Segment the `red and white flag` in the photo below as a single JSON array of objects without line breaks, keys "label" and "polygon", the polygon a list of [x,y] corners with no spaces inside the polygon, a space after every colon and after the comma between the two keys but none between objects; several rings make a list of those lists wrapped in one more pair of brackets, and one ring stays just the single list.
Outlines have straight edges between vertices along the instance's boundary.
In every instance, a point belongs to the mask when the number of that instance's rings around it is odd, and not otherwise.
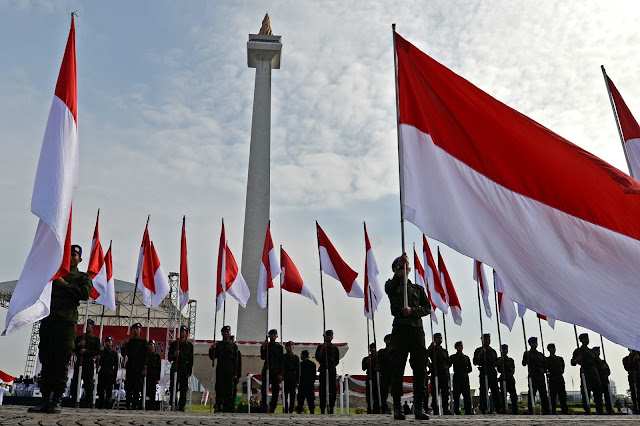
[{"label": "red and white flag", "polygon": [[144,305],[148,307],[157,308],[169,292],[170,288],[167,278],[162,268],[154,246],[150,239],[147,222],[143,236],[138,263],[138,270],[136,280],[138,289],[141,293]]},{"label": "red and white flag", "polygon": [[267,228],[264,245],[263,252],[258,281],[258,291],[257,298],[259,306],[263,309],[267,306],[267,293],[270,288],[273,288],[273,280],[278,274],[280,269],[274,247],[270,231],[270,223]]},{"label": "red and white flag", "polygon": [[440,278],[444,285],[448,302],[454,322],[458,325],[462,325],[461,306],[456,291],[441,254],[438,247],[438,268],[440,272]]},{"label": "red and white flag", "polygon": [[180,266],[180,277],[179,300],[180,310],[184,309],[188,302],[189,298],[188,271],[187,253],[186,232],[186,219],[183,215],[182,233],[181,238]]},{"label": "red and white flag", "polygon": [[364,298],[364,294],[356,279],[358,274],[346,264],[324,232],[316,221],[320,261],[320,267],[321,271],[339,281],[340,281],[344,289],[349,297]]},{"label": "red and white flag", "polygon": [[501,280],[498,274],[494,270],[495,289],[497,293],[498,297],[498,309],[500,318],[500,322],[508,327],[511,332],[517,316],[515,308],[514,303],[504,292],[504,285]]},{"label": "red and white flag", "polygon": [[384,291],[378,279],[379,272],[378,268],[365,225],[364,224],[366,254],[365,259],[364,295],[364,314],[366,318],[371,319],[373,318],[373,314],[384,296]]},{"label": "red and white flag", "polygon": [[237,301],[243,309],[245,308],[250,295],[249,289],[240,271],[233,255],[228,245],[225,245],[225,281],[226,287],[225,291]]},{"label": "red and white flag", "polygon": [[304,282],[297,268],[289,256],[281,246],[280,257],[281,268],[280,279],[281,288],[289,292],[299,294],[308,298],[314,302],[317,306],[318,302],[308,287]]},{"label": "red and white flag", "polygon": [[425,269],[425,278],[429,291],[429,295],[432,305],[435,305],[445,313],[448,313],[448,307],[446,293],[438,272],[438,269],[429,246],[425,235],[423,233],[423,254]]},{"label": "red and white flag", "polygon": [[555,328],[555,319],[545,316],[541,314],[537,313],[537,316],[539,319],[547,321],[550,327],[553,329]]},{"label": "red and white flag", "polygon": [[622,131],[627,156],[629,161],[630,173],[636,180],[640,180],[640,127],[617,89],[611,79],[607,76],[608,83],[614,102],[616,111]]},{"label": "red and white flag", "polygon": [[98,211],[91,247],[89,262],[87,268],[87,273],[92,280],[93,286],[90,295],[93,300],[97,300],[100,295],[106,291],[106,286],[107,282],[106,275],[106,271],[102,271],[104,264],[104,253],[100,242],[99,233],[99,209]]},{"label": "red and white flag", "polygon": [[31,212],[39,218],[33,244],[11,299],[6,318],[5,329],[2,334],[6,335],[35,322],[49,315],[52,285],[51,280],[68,274],[70,258],[71,232],[70,227],[73,192],[77,185],[79,160],[78,151],[75,33],[74,20],[72,15],[71,26],[43,139],[35,180],[31,203]]},{"label": "red and white flag", "polygon": [[[432,59],[396,34],[396,45],[402,206],[403,218],[417,225],[425,233],[463,254],[495,266],[512,298],[538,312],[544,312],[554,318],[588,328],[623,346],[640,349],[640,334],[636,326],[640,321],[640,293],[637,289],[640,266],[640,183],[624,173],[493,98]],[[594,298],[593,294],[602,294],[603,283],[608,283],[606,298]]]},{"label": "red and white flag", "polygon": [[481,262],[474,260],[473,278],[479,285],[486,314],[489,319],[492,315],[490,304],[489,293],[490,291],[488,282]]},{"label": "red and white flag", "polygon": [[226,295],[226,266],[225,262],[226,254],[226,239],[224,221],[222,221],[221,235],[220,236],[218,258],[216,280],[216,313],[223,307]]},{"label": "red and white flag", "polygon": [[431,308],[431,318],[436,324],[438,323],[436,313],[437,308],[434,304],[431,296],[430,291],[426,283],[425,276],[425,270],[422,265],[414,247],[414,266],[416,274],[416,284],[417,284],[424,288],[430,302]]}]

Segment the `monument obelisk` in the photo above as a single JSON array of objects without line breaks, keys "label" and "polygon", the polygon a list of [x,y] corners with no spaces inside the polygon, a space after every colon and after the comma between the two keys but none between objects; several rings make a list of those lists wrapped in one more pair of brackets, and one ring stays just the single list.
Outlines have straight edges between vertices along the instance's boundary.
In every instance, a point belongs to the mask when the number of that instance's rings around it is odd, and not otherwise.
[{"label": "monument obelisk", "polygon": [[251,296],[245,309],[238,308],[237,339],[247,341],[259,341],[265,339],[267,311],[260,308],[257,301],[258,280],[265,235],[269,220],[270,206],[270,139],[271,117],[271,69],[280,69],[281,48],[281,36],[272,35],[268,13],[264,18],[259,34],[250,34],[247,49],[248,67],[256,69],[254,95],[246,201],[241,271],[251,292]]}]

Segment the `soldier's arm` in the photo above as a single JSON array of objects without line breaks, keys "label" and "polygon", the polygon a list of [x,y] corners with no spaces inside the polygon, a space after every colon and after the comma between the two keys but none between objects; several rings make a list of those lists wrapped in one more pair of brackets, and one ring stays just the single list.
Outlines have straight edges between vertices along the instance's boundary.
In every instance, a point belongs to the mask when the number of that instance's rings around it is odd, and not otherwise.
[{"label": "soldier's arm", "polygon": [[339,351],[337,347],[335,346],[333,346],[333,349],[335,357],[335,366],[337,367],[339,364],[340,360]]},{"label": "soldier's arm", "polygon": [[318,362],[321,363],[324,361],[324,344],[317,346],[317,348],[315,354],[315,356]]},{"label": "soldier's arm", "polygon": [[427,296],[423,288],[419,286],[419,301],[420,305],[412,308],[412,316],[414,315],[418,317],[423,317],[431,313],[431,306]]},{"label": "soldier's arm", "polygon": [[576,366],[578,363],[579,349],[578,349],[574,350],[574,351],[570,362],[572,366]]},{"label": "soldier's arm", "polygon": [[467,365],[467,372],[470,373],[472,372],[472,367],[471,362],[468,357],[466,357]]},{"label": "soldier's arm", "polygon": [[528,351],[526,351],[523,353],[522,366],[527,366],[528,364]]},{"label": "soldier's arm", "polygon": [[168,359],[170,362],[175,360],[176,350],[176,346],[175,341],[170,343],[169,350]]},{"label": "soldier's arm", "polygon": [[266,343],[264,343],[261,345],[260,352],[260,356],[262,360],[266,360]]},{"label": "soldier's arm", "polygon": [[390,279],[386,281],[385,287],[385,291],[389,297],[391,313],[393,317],[402,317],[402,304],[396,302],[396,295],[403,291],[403,280],[399,276],[395,275]]},{"label": "soldier's arm", "polygon": [[473,360],[473,364],[476,365],[480,366],[482,364],[482,360],[480,356],[480,349],[482,348],[478,348],[474,351]]},{"label": "soldier's arm", "polygon": [[74,275],[74,279],[67,280],[68,284],[67,286],[63,287],[64,291],[71,297],[77,300],[87,300],[91,291],[93,287],[92,281],[86,273],[79,273],[76,275]]}]

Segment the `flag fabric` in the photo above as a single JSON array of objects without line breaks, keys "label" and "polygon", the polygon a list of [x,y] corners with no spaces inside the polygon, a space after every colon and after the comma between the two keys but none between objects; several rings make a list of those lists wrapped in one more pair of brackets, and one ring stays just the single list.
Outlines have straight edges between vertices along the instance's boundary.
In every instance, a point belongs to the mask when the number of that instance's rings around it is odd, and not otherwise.
[{"label": "flag fabric", "polygon": [[112,250],[111,244],[104,258],[104,267],[107,279],[106,292],[99,297],[96,301],[106,306],[114,312],[116,307],[115,298],[115,287],[113,273]]},{"label": "flag fabric", "polygon": [[77,186],[79,157],[78,152],[76,69],[75,38],[74,19],[72,15],[71,25],[50,111],[43,139],[31,201],[31,211],[39,220],[32,246],[10,301],[3,336],[35,322],[49,315],[52,284],[53,279],[68,274],[70,257],[71,211],[73,192]]},{"label": "flag fabric", "polygon": [[516,302],[518,315],[521,318],[523,318],[526,313],[527,309],[524,305],[521,304]]},{"label": "flag fabric", "polygon": [[423,254],[425,269],[425,278],[429,291],[429,295],[432,305],[436,306],[444,312],[445,314],[448,313],[448,307],[445,289],[444,288],[438,272],[438,268],[435,262],[427,240],[425,235],[423,233]]},{"label": "flag fabric", "polygon": [[494,270],[495,290],[498,296],[498,309],[500,318],[500,322],[508,327],[511,332],[514,324],[517,317],[516,311],[514,306],[514,302],[506,295],[504,293],[504,286],[498,274]]},{"label": "flag fabric", "polygon": [[217,264],[216,285],[216,312],[218,312],[222,307],[224,303],[226,295],[226,271],[225,259],[226,257],[226,239],[224,221],[222,221],[222,226],[219,244],[218,260]]},{"label": "flag fabric", "polygon": [[425,291],[430,302],[431,308],[431,318],[436,324],[438,323],[436,313],[437,308],[434,304],[431,296],[429,288],[426,283],[425,276],[425,270],[420,262],[420,260],[416,251],[414,247],[414,266],[416,274],[416,284],[420,285]]},{"label": "flag fabric", "polygon": [[490,304],[489,294],[490,290],[489,287],[489,283],[487,280],[484,269],[481,262],[474,260],[473,278],[479,285],[486,314],[489,319],[492,315]]},{"label": "flag fabric", "polygon": [[607,76],[608,83],[614,102],[616,111],[622,131],[627,156],[629,161],[630,173],[636,180],[640,180],[640,127],[611,79]]},{"label": "flag fabric", "polygon": [[99,212],[98,212],[92,240],[89,262],[87,268],[87,273],[92,280],[93,286],[90,295],[92,299],[96,300],[101,294],[100,290],[105,291],[107,282],[106,277],[106,273],[100,274],[104,264],[104,253],[100,242],[99,233]]},{"label": "flag fabric", "polygon": [[169,294],[170,288],[168,277],[164,272],[154,246],[153,242],[151,242],[152,267],[154,272],[153,278],[155,290],[151,297],[152,303],[152,307],[156,308],[159,307],[163,299]]},{"label": "flag fabric", "polygon": [[267,228],[264,245],[263,252],[258,281],[258,291],[257,298],[259,306],[263,309],[267,306],[267,293],[270,288],[273,288],[273,280],[278,274],[280,270],[270,231],[270,223]]},{"label": "flag fabric", "polygon": [[150,307],[151,305],[151,295],[155,290],[154,273],[151,255],[151,242],[148,229],[148,221],[147,221],[140,248],[137,268],[136,273],[136,284],[145,306]]},{"label": "flag fabric", "polygon": [[364,315],[369,319],[373,319],[373,314],[384,296],[384,291],[378,279],[379,272],[378,268],[365,225],[364,231],[365,233],[365,246],[366,250],[365,263],[364,292]]},{"label": "flag fabric", "polygon": [[180,310],[184,309],[188,302],[189,298],[188,271],[187,254],[186,231],[186,219],[187,218],[183,217],[181,240],[180,263],[180,273],[179,280],[180,278],[179,295],[179,302]]},{"label": "flag fabric", "polygon": [[552,329],[555,329],[555,319],[545,316],[541,314],[537,313],[537,316],[539,319],[547,321],[547,322]]},{"label": "flag fabric", "polygon": [[308,287],[304,282],[297,268],[289,256],[281,246],[280,257],[280,262],[281,266],[280,279],[281,288],[289,292],[299,294],[308,298],[318,305],[318,302]]},{"label": "flag fabric", "polygon": [[438,268],[440,272],[440,276],[441,280],[444,284],[447,299],[454,321],[457,325],[461,325],[462,323],[461,306],[455,289],[450,276],[439,249],[438,247]]},{"label": "flag fabric", "polygon": [[364,294],[356,279],[358,274],[346,264],[337,251],[320,226],[316,221],[320,261],[320,267],[321,271],[339,281],[340,281],[344,289],[349,297],[364,298]]},{"label": "flag fabric", "polygon": [[[637,290],[640,265],[640,183],[624,173],[493,98],[432,59],[396,34],[400,172],[403,218],[415,224],[425,233],[463,254],[496,267],[510,297],[537,312],[543,312],[554,318],[588,328],[623,346],[640,349],[640,335],[636,325],[640,320],[640,294]],[[594,298],[593,294],[601,294],[603,283],[608,283],[606,298]]]},{"label": "flag fabric", "polygon": [[244,308],[245,308],[250,295],[249,289],[238,267],[234,257],[228,245],[225,245],[225,282],[226,286],[225,291],[231,296]]},{"label": "flag fabric", "polygon": [[9,383],[13,381],[16,377],[14,376],[12,376],[0,370],[0,381],[2,382]]}]

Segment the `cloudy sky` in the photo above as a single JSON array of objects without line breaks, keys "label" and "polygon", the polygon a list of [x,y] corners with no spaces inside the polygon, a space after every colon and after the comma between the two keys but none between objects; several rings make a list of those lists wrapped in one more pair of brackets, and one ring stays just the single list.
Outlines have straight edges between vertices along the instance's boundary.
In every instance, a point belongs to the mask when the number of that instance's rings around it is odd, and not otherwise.
[{"label": "cloudy sky", "polygon": [[[401,252],[399,214],[396,121],[391,24],[395,22],[399,33],[431,56],[502,101],[626,172],[625,164],[600,68],[603,63],[633,112],[640,116],[640,85],[636,84],[639,6],[635,2],[400,1],[396,2],[342,1],[126,2],[30,1],[0,2],[0,137],[0,192],[3,202],[0,224],[0,281],[17,280],[30,248],[38,219],[30,213],[30,199],[44,129],[69,28],[69,13],[77,9],[78,111],[81,159],[79,187],[74,196],[73,241],[89,248],[97,209],[101,208],[101,237],[104,245],[113,240],[115,277],[132,282],[145,219],[151,214],[150,231],[165,271],[178,271],[181,215],[187,215],[191,296],[198,300],[197,339],[213,337],[214,276],[221,217],[225,219],[230,248],[241,259],[244,208],[255,70],[247,67],[246,43],[249,33],[257,33],[265,12],[269,12],[274,33],[283,36],[281,69],[272,73],[272,145],[271,220],[274,245],[284,245],[319,300],[320,288],[314,223],[317,219],[348,263],[361,273],[364,266],[363,224],[365,220],[383,280],[390,275],[390,262]],[[360,360],[366,353],[366,325],[361,300],[347,298],[338,282],[324,278],[328,326],[336,331],[335,340],[350,343],[341,370],[360,374]],[[448,323],[449,344],[462,339],[470,356],[480,335],[472,260],[441,246],[463,306],[463,327]],[[319,342],[322,330],[322,311],[306,299],[284,294],[284,339]],[[30,329],[26,328],[0,339],[0,369],[12,374],[22,374]],[[545,343],[555,341],[567,364],[565,376],[568,390],[578,389],[579,372],[568,364],[574,345],[573,327],[559,322],[555,331],[542,323]],[[627,391],[627,379],[620,360],[628,351],[605,340],[605,349],[619,393]],[[501,330],[518,364],[524,347],[520,322],[511,333]],[[389,304],[384,300],[375,324],[379,339],[390,330]],[[540,335],[534,314],[526,314],[527,335]],[[421,234],[412,224],[406,224],[407,242],[420,242]],[[235,328],[235,302],[227,303],[227,322]],[[270,326],[279,328],[277,299],[271,308]],[[518,390],[526,389],[525,368],[517,367]],[[485,320],[485,328],[497,339],[495,320]]]}]

